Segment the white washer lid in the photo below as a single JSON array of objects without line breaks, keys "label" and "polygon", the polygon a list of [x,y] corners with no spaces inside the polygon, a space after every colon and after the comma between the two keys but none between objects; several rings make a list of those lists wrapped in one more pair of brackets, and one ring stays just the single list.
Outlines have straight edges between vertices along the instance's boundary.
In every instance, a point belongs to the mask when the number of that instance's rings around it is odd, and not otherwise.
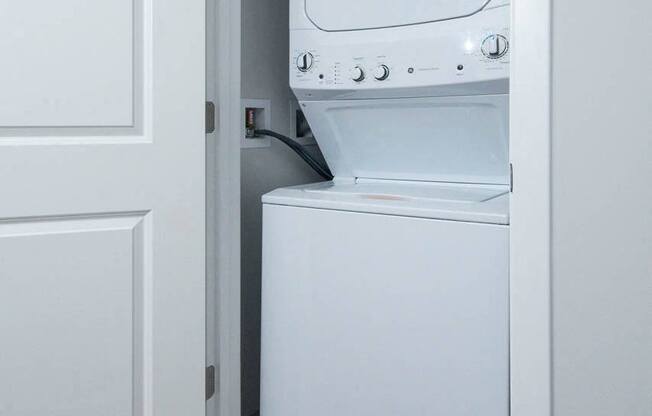
[{"label": "white washer lid", "polygon": [[509,187],[498,185],[487,185],[385,181],[359,181],[328,182],[278,189],[263,196],[263,203],[268,204],[392,215],[505,225],[509,224]]},{"label": "white washer lid", "polygon": [[305,9],[307,17],[319,28],[326,31],[346,31],[392,27],[419,24],[452,19],[469,16],[481,11],[491,0],[411,0],[407,8],[404,1],[394,1],[378,2],[378,0],[305,0]]}]

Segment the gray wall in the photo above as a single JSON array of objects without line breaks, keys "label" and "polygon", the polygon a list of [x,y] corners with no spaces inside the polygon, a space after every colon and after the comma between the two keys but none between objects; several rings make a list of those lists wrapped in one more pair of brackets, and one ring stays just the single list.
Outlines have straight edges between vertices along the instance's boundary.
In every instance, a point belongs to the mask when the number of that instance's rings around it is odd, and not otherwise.
[{"label": "gray wall", "polygon": [[[262,211],[260,200],[262,195],[278,187],[315,182],[321,180],[295,154],[280,143],[273,141],[271,148],[253,149],[243,149],[241,158],[242,226],[242,354],[243,367],[242,378],[243,402],[243,415],[248,416],[255,413],[259,407],[260,325],[261,230]],[[242,99],[272,99],[272,129],[280,133],[289,134],[290,116],[290,101],[293,96],[288,86],[289,40],[288,26],[289,0],[243,0],[242,21],[243,25],[242,66]],[[318,153],[316,145],[313,150]]]},{"label": "gray wall", "polygon": [[553,344],[554,416],[652,416],[652,49],[651,2],[644,0],[599,4],[592,0],[554,0],[553,11]]}]

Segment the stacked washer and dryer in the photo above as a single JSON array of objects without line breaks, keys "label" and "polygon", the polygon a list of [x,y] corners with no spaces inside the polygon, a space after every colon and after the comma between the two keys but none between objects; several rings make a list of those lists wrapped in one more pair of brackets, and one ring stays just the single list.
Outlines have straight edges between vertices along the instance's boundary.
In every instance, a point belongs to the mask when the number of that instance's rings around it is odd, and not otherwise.
[{"label": "stacked washer and dryer", "polygon": [[509,88],[509,1],[499,0],[422,0],[382,2],[375,0],[290,0],[291,48],[290,82],[335,178],[332,182],[276,190],[264,196],[263,245],[261,416],[388,416],[392,415],[501,416],[509,415],[509,201],[510,179],[508,130]]}]

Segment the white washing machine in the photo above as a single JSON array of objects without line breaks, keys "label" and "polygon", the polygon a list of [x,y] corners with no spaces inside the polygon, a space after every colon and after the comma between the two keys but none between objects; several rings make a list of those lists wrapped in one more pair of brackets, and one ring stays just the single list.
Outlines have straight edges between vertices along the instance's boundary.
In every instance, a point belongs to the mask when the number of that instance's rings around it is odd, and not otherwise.
[{"label": "white washing machine", "polygon": [[392,415],[507,416],[509,412],[508,258],[509,254],[509,171],[508,144],[509,2],[493,0],[419,0],[378,5],[376,0],[291,0],[291,84],[336,179],[332,182],[277,190],[264,197],[263,250],[261,416],[388,416]]}]

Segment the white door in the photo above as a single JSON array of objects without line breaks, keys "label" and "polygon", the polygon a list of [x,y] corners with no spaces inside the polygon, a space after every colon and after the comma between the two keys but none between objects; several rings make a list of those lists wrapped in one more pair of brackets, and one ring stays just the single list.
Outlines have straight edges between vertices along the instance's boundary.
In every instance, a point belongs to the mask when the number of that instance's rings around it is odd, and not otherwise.
[{"label": "white door", "polygon": [[204,415],[204,130],[204,0],[0,0],[0,416],[83,416]]}]

